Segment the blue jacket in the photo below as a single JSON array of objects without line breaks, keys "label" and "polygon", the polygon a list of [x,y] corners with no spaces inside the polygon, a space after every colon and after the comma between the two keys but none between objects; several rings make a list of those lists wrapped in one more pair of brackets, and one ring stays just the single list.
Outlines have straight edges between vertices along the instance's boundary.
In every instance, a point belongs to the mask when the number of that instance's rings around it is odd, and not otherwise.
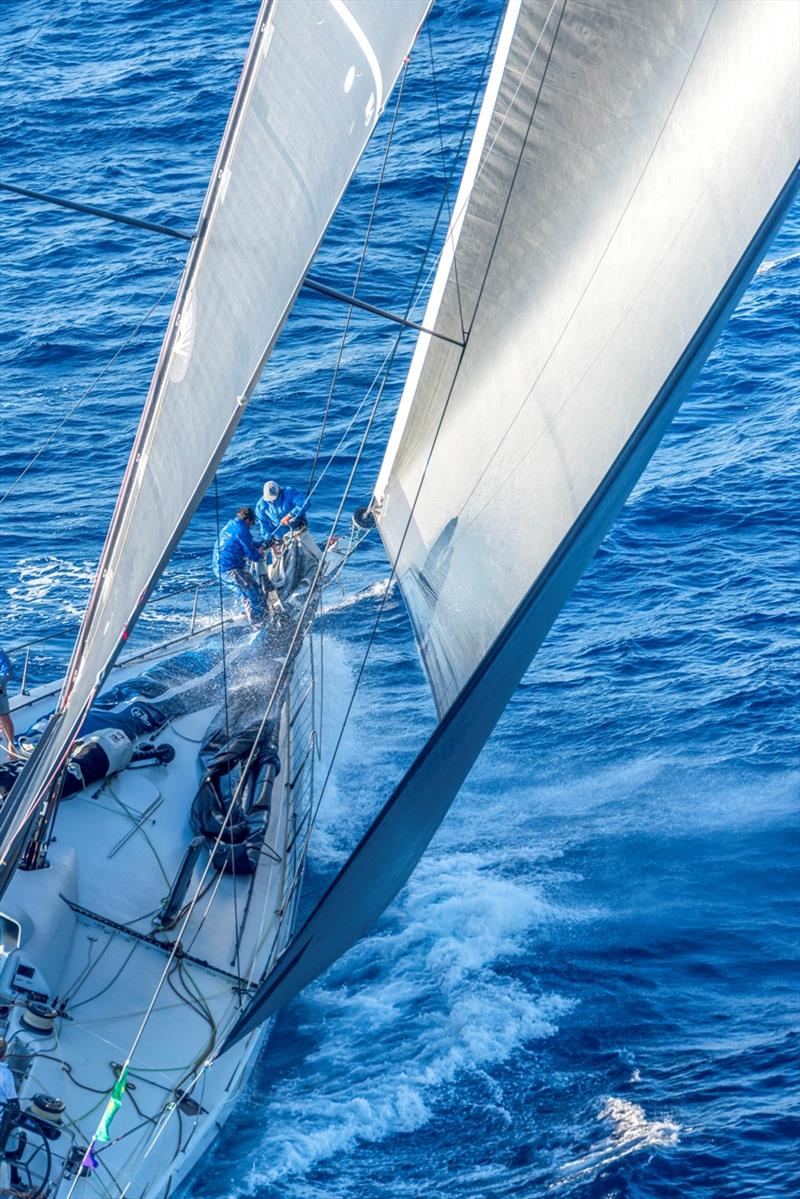
[{"label": "blue jacket", "polygon": [[259,561],[260,555],[254,544],[250,528],[246,522],[237,518],[232,518],[222,529],[214,549],[212,562],[214,573],[218,575],[227,571],[244,569],[248,561]]},{"label": "blue jacket", "polygon": [[[258,502],[255,509],[258,525],[262,536],[265,540],[270,538],[278,532],[281,520],[287,515],[291,516],[293,521],[303,514],[308,504],[308,500],[305,494],[296,489],[289,487],[282,487],[273,503],[262,498]],[[286,532],[286,526],[282,526],[281,532]]]},{"label": "blue jacket", "polygon": [[0,684],[7,683],[13,675],[13,667],[11,661],[0,646]]}]

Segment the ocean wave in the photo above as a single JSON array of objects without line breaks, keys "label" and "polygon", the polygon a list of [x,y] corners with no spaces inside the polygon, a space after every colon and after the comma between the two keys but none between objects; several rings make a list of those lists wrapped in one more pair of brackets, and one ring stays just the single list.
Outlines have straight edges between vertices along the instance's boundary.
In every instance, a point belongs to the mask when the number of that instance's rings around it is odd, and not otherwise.
[{"label": "ocean wave", "polygon": [[352,606],[362,603],[366,600],[381,599],[385,594],[390,584],[390,578],[378,580],[355,592],[347,593],[343,591],[339,597],[327,599],[320,607],[320,615],[325,616],[344,611]]},{"label": "ocean wave", "polygon": [[298,1037],[308,1050],[264,1107],[266,1135],[249,1149],[241,1194],[287,1192],[288,1180],[306,1177],[322,1162],[362,1145],[418,1130],[429,1121],[454,1086],[459,1089],[511,1057],[523,1045],[552,1036],[571,1004],[556,994],[530,990],[497,967],[521,953],[531,927],[549,918],[548,904],[528,887],[492,876],[479,856],[460,855],[424,861],[392,914],[300,1001]]},{"label": "ocean wave", "polygon": [[614,1096],[606,1098],[596,1120],[612,1130],[586,1153],[557,1167],[563,1177],[555,1181],[549,1189],[556,1192],[569,1185],[592,1178],[632,1154],[658,1148],[671,1148],[678,1144],[681,1128],[679,1124],[669,1118],[649,1120],[641,1106],[628,1100]]},{"label": "ocean wave", "polygon": [[800,251],[796,251],[774,258],[768,258],[763,261],[756,272],[757,277],[767,274],[773,271],[796,263],[800,263]]}]

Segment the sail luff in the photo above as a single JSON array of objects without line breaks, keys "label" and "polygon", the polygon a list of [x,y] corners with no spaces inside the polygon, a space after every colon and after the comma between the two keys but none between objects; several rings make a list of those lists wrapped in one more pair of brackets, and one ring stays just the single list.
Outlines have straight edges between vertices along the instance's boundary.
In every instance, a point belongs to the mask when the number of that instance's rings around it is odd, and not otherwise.
[{"label": "sail luff", "polygon": [[[206,243],[209,217],[217,200],[222,183],[225,166],[234,146],[237,126],[253,76],[256,62],[267,34],[269,17],[278,0],[262,0],[259,13],[220,144],[194,237],[185,264],[140,421],[109,525],[90,596],[65,679],[58,706],[61,710],[68,700],[98,603],[102,585],[125,515],[133,484],[154,421],[157,417],[157,401],[174,345],[177,330],[189,290],[201,262]],[[125,631],[127,636],[161,572],[165,559],[171,551],[169,544],[158,560],[159,565],[147,591],[141,595],[138,607]],[[196,505],[194,495],[179,524],[178,537]],[[121,630],[116,654],[123,643]]]},{"label": "sail luff", "polygon": [[426,849],[578,577],[585,568],[668,427],[680,403],[694,381],[800,187],[800,176],[794,171],[724,287],[719,298],[582,514],[543,572],[534,583],[373,822],[222,1043],[222,1053],[269,1018],[318,977],[367,931],[403,887]]},{"label": "sail luff", "polygon": [[[230,152],[236,122],[242,110],[243,99],[266,31],[269,14],[278,0],[263,0],[228,117],[197,226],[197,234],[190,248],[132,448],[115,503],[87,605],[73,649],[54,717],[7,798],[0,820],[0,897],[4,893],[23,855],[38,806],[61,769],[86,713],[103,682],[100,675],[73,711],[64,716],[101,595],[102,585],[125,512],[132,485],[155,414],[159,390],[173,348],[175,335],[184,302],[201,257],[209,214],[216,200],[221,182],[221,167]],[[108,656],[108,668],[118,655],[184,527],[181,521],[172,545],[168,545],[161,556],[149,585],[140,595],[138,605]],[[183,513],[186,524],[196,503],[193,495],[188,514]],[[57,755],[53,761],[51,747],[58,744]]]},{"label": "sail luff", "polygon": [[[497,45],[446,236],[421,325],[426,329],[435,329],[448,279],[456,259],[459,240],[469,199],[478,174],[495,106],[522,0],[509,0],[498,37]],[[417,342],[374,489],[374,503],[379,509],[409,414],[431,340],[429,334],[421,334]]]}]

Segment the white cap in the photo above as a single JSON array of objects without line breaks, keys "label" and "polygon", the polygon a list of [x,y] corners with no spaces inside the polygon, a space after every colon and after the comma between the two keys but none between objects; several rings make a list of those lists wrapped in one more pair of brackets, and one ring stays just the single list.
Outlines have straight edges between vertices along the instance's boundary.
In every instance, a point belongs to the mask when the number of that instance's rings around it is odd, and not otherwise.
[{"label": "white cap", "polygon": [[264,484],[263,491],[263,498],[269,502],[273,502],[277,499],[280,489],[278,484],[274,481],[269,481]]}]

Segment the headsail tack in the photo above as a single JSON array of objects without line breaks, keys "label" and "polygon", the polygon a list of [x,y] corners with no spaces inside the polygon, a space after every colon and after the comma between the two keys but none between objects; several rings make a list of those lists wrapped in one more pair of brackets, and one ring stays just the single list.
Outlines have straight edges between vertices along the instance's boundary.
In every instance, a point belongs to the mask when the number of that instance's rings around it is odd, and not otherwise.
[{"label": "headsail tack", "polygon": [[379,483],[380,529],[411,613],[442,719],[437,729],[224,1042],[223,1049],[249,1033],[324,971],[377,919],[411,874],[563,603],[656,447],[796,193],[800,134],[797,86],[798,6],[740,0],[722,5],[612,0],[603,5],[517,0],[509,9],[444,257],[424,323],[469,339],[464,352],[421,335]]},{"label": "headsail tack", "polygon": [[118,653],[210,481],[253,390],[327,226],[365,146],[431,0],[263,0],[200,219],[115,510],[53,728],[7,800],[0,825],[0,894],[14,865],[23,825],[54,777],[87,708]]}]

